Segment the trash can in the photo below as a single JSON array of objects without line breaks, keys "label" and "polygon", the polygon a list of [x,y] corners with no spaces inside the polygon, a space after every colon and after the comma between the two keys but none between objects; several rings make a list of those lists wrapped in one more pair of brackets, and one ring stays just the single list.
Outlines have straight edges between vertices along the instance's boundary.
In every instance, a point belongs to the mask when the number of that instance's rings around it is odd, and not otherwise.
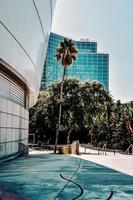
[{"label": "trash can", "polygon": [[72,146],[70,145],[68,145],[68,154],[72,154]]},{"label": "trash can", "polygon": [[62,148],[62,153],[64,154],[68,154],[68,145],[63,145]]}]

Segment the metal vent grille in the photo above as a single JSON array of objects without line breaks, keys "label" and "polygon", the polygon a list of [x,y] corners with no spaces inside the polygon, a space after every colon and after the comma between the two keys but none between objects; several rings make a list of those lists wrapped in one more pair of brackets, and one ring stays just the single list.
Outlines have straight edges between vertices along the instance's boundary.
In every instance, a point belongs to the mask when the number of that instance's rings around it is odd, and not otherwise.
[{"label": "metal vent grille", "polygon": [[24,108],[25,104],[25,91],[14,82],[1,73],[0,74],[0,96],[3,96],[5,98],[15,102],[23,106]]}]

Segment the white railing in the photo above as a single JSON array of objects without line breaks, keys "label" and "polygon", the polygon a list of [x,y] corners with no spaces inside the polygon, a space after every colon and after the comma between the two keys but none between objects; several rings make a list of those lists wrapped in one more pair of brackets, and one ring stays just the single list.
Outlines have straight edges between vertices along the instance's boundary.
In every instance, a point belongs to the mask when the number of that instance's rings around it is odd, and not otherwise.
[{"label": "white railing", "polygon": [[133,155],[133,144],[130,144],[130,145],[127,149],[124,154]]}]

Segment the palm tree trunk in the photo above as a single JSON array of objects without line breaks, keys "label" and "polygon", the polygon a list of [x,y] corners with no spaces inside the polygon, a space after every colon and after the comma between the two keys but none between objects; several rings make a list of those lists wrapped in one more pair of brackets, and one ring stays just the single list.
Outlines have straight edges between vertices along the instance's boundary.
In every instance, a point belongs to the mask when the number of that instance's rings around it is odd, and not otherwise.
[{"label": "palm tree trunk", "polygon": [[66,71],[66,67],[64,67],[62,79],[61,83],[60,98],[59,113],[58,122],[58,126],[56,130],[55,146],[54,149],[54,154],[56,154],[57,146],[58,142],[58,138],[60,130],[61,120],[62,105],[62,100],[63,88],[64,82]]},{"label": "palm tree trunk", "polygon": [[67,134],[67,144],[70,144],[70,134],[72,130],[70,129]]}]

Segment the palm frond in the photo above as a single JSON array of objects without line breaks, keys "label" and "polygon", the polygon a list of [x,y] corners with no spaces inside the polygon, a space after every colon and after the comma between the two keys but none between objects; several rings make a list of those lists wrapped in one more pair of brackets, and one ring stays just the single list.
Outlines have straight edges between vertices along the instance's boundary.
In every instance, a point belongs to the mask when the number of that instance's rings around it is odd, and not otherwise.
[{"label": "palm frond", "polygon": [[59,46],[56,50],[56,54],[55,56],[58,62],[58,60],[61,60],[61,62],[63,66],[67,66],[71,65],[74,60],[75,62],[78,52],[78,51],[75,46],[74,42],[71,39],[65,38],[64,39],[62,42],[61,41]]}]

